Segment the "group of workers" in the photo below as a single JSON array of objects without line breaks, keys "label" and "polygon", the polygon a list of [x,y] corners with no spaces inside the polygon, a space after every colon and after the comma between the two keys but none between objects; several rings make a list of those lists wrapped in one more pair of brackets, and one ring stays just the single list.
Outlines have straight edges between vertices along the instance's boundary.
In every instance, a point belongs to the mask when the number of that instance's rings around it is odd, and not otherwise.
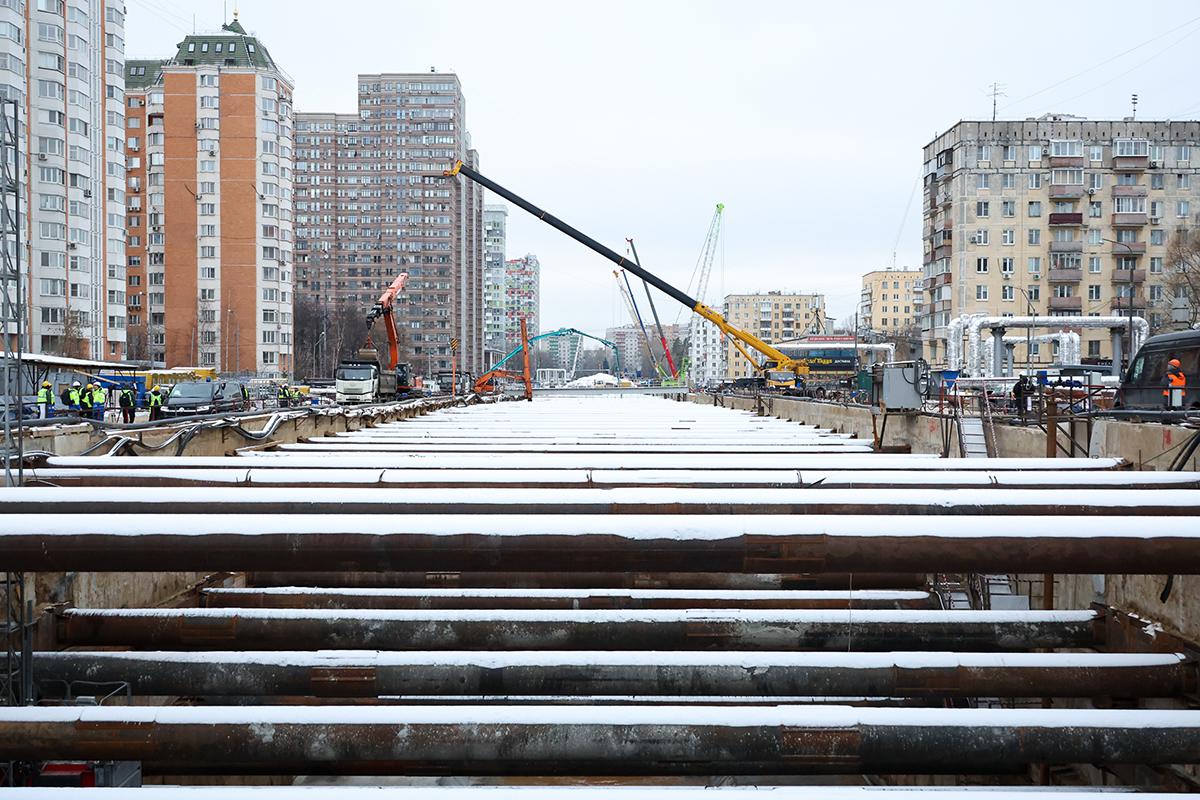
[{"label": "group of workers", "polygon": [[303,398],[301,393],[297,387],[291,387],[286,383],[282,383],[277,390],[277,406],[283,408],[297,406],[303,404]]},{"label": "group of workers", "polygon": [[[68,414],[103,421],[110,397],[110,391],[98,381],[84,385],[75,380],[70,386],[64,387],[58,398]],[[126,384],[116,390],[117,403],[124,423],[134,423],[138,406],[137,390],[133,384]],[[36,397],[39,418],[46,419],[53,413],[55,402],[50,381],[43,381]],[[162,408],[168,394],[156,385],[146,396],[146,404],[152,421],[162,418]]]}]

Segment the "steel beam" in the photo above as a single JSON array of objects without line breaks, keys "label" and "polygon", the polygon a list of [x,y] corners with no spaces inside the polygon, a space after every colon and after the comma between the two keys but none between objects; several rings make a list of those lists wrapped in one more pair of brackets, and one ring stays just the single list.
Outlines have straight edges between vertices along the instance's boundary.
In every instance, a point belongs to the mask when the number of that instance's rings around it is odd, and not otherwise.
[{"label": "steel beam", "polygon": [[72,681],[127,682],[135,695],[230,697],[314,696],[319,697],[457,697],[491,695],[503,697],[553,695],[564,697],[655,696],[716,698],[725,696],[775,698],[803,696],[943,699],[973,697],[1176,697],[1196,691],[1197,667],[1181,655],[1069,654],[840,653],[682,652],[448,652],[444,653],[276,652],[261,654],[228,651],[203,653],[176,652],[37,652],[33,664],[44,696],[55,697]]},{"label": "steel beam", "polygon": [[[546,785],[398,786],[389,783],[386,787],[362,785],[255,786],[249,790],[241,786],[144,786],[131,793],[129,789],[89,788],[33,789],[15,788],[6,790],[6,800],[130,800],[267,800],[896,800],[896,787],[801,785],[772,785],[768,790],[754,786],[723,786],[719,787],[651,784],[634,786]],[[903,800],[1047,800],[1044,787],[1016,787],[956,788],[945,786],[925,787],[905,785]],[[1072,788],[1068,800],[1113,800],[1113,791],[1110,787],[1093,791]],[[1137,800],[1179,800],[1177,793],[1137,792]]]},{"label": "steel beam", "polygon": [[[887,529],[886,517],[905,515],[940,516],[1009,515],[1054,517],[1055,527],[1064,527],[1064,518],[1108,516],[1171,516],[1180,519],[1166,528],[1200,534],[1200,493],[1186,489],[1133,489],[1117,492],[1099,492],[1089,489],[995,489],[970,491],[932,488],[916,492],[906,489],[694,489],[663,487],[615,488],[607,490],[482,488],[465,493],[458,489],[400,488],[256,487],[233,492],[223,487],[136,488],[132,487],[78,488],[20,487],[0,489],[0,503],[7,514],[34,514],[52,507],[57,514],[204,514],[447,515],[451,514],[592,515],[813,515],[863,516],[882,515],[876,526]],[[945,520],[942,525],[964,524]]]},{"label": "steel beam", "polygon": [[414,610],[498,609],[548,609],[555,610],[744,608],[749,609],[833,609],[850,608],[873,609],[937,608],[937,599],[926,591],[830,590],[763,591],[759,590],[564,589],[535,590],[482,588],[406,589],[397,588],[348,589],[287,586],[271,588],[210,588],[201,591],[202,605],[213,608],[409,609]]},{"label": "steel beam", "polygon": [[247,707],[87,708],[0,708],[0,736],[10,757],[22,760],[72,759],[139,760],[148,773],[559,775],[686,775],[854,773],[1010,773],[1024,771],[1031,764],[1183,764],[1200,762],[1200,711],[1095,711],[809,707],[565,707],[561,706],[355,707]]},{"label": "steel beam", "polygon": [[700,650],[723,649],[768,650],[938,650],[1026,650],[1032,648],[1092,647],[1099,643],[1104,618],[1095,611],[1061,612],[1024,612],[832,610],[782,611],[769,610],[675,611],[446,611],[250,609],[69,609],[60,613],[56,632],[60,646],[127,646],[143,648],[274,649],[491,650]]},{"label": "steel beam", "polygon": [[159,514],[110,514],[11,513],[0,517],[0,566],[15,571],[201,571],[279,570],[406,571],[677,572],[817,573],[822,572],[1000,572],[1019,573],[1200,574],[1200,521],[1196,517],[1108,516],[1072,520],[1059,516],[864,516],[528,515],[435,515],[175,514],[169,517]]},{"label": "steel beam", "polygon": [[[483,443],[462,445],[429,443],[417,445],[338,441],[313,441],[279,444],[275,451],[284,454],[327,452],[350,453],[453,453],[506,455],[510,454],[567,453],[623,454],[631,452],[631,448],[623,444],[538,445],[490,445]],[[726,454],[767,453],[781,454],[858,453],[873,453],[873,446],[864,440],[819,440],[811,443],[749,444],[717,444],[707,445],[701,442],[689,445],[648,445],[638,448],[638,452],[695,455],[702,454],[722,456]]]}]

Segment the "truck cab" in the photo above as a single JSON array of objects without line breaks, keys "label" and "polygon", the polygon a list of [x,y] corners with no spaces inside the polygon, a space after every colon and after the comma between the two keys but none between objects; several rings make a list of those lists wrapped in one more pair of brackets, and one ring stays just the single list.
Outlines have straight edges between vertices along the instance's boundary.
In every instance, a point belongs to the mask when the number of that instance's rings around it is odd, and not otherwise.
[{"label": "truck cab", "polygon": [[335,399],[337,403],[349,404],[374,402],[378,398],[380,371],[378,363],[354,360],[340,362],[335,374]]}]

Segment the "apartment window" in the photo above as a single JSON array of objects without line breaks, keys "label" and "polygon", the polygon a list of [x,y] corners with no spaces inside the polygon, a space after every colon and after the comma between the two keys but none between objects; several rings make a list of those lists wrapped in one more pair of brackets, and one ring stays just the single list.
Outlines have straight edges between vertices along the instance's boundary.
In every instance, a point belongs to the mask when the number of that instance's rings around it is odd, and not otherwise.
[{"label": "apartment window", "polygon": [[[277,354],[273,351],[262,351],[262,363],[265,365],[275,364]],[[253,45],[248,45],[249,49]]]},{"label": "apartment window", "polygon": [[[1102,232],[1099,228],[1089,228],[1087,232],[1088,234],[1088,243],[1091,245],[1099,245],[1103,242]],[[1064,231],[1064,233],[1072,234],[1072,231]]]},{"label": "apartment window", "polygon": [[1027,215],[1030,217],[1040,217],[1042,214],[1042,203],[1039,201],[1030,201],[1028,204]]},{"label": "apartment window", "polygon": [[1162,285],[1153,285],[1149,287],[1149,299],[1152,301],[1161,301],[1164,297]]},{"label": "apartment window", "polygon": [[1164,260],[1160,255],[1149,259],[1149,269],[1152,274],[1160,274],[1163,272]]},{"label": "apartment window", "polygon": [[987,257],[980,257],[976,259],[976,270],[977,274],[981,274],[988,273],[989,269]]},{"label": "apartment window", "polygon": [[1084,173],[1082,169],[1068,169],[1060,168],[1052,170],[1051,175],[1051,183],[1054,185],[1066,186],[1067,185],[1083,185],[1084,179]]},{"label": "apartment window", "polygon": [[1002,148],[1002,159],[1007,162],[1015,161],[1017,157],[1017,148],[1013,145],[1004,145]]},{"label": "apartment window", "polygon": [[1030,145],[1027,149],[1027,157],[1029,162],[1036,162],[1041,160],[1042,156],[1042,145]]},{"label": "apartment window", "polygon": [[977,217],[986,217],[990,216],[990,203],[987,201],[978,201],[976,211]]},{"label": "apartment window", "polygon": [[37,27],[39,41],[49,42],[61,44],[65,41],[64,29],[60,26],[47,23],[39,23]]},{"label": "apartment window", "polygon": [[211,245],[205,245],[200,247],[200,256],[204,258],[214,258],[217,256],[216,247]]},{"label": "apartment window", "polygon": [[974,243],[980,245],[988,245],[990,242],[989,231],[986,229],[978,229],[972,238]]},{"label": "apartment window", "polygon": [[219,98],[215,95],[205,95],[200,97],[200,107],[204,109],[217,109],[219,106]]},{"label": "apartment window", "polygon": [[1026,291],[1031,302],[1040,300],[1040,286],[1036,285],[1027,287]]},{"label": "apartment window", "polygon": [[217,235],[216,229],[216,225],[212,224],[204,224],[200,226],[200,236],[211,237]]},{"label": "apartment window", "polygon": [[1093,162],[1099,162],[1103,161],[1103,146],[1094,145],[1089,147],[1089,160]]},{"label": "apartment window", "polygon": [[1051,140],[1051,155],[1057,157],[1075,157],[1083,155],[1082,144],[1081,140]]},{"label": "apartment window", "polygon": [[1190,189],[1190,175],[1186,173],[1181,173],[1177,175],[1177,188],[1182,189]]},{"label": "apartment window", "polygon": [[215,279],[217,276],[216,272],[216,267],[210,266],[202,266],[200,269],[200,277],[203,279]]},{"label": "apartment window", "polygon": [[1028,174],[1027,179],[1027,185],[1029,189],[1039,189],[1041,186],[1041,181],[1042,177],[1040,173],[1033,172]]},{"label": "apartment window", "polygon": [[1089,273],[1098,274],[1102,271],[1102,262],[1100,256],[1089,256],[1088,262],[1089,264]]},{"label": "apartment window", "polygon": [[1186,200],[1179,200],[1177,203],[1177,207],[1176,216],[1180,218],[1187,218],[1190,214],[1190,201]]},{"label": "apartment window", "polygon": [[1100,218],[1102,215],[1102,201],[1089,201],[1089,217],[1094,218]]},{"label": "apartment window", "polygon": [[1002,230],[1002,245],[1015,245],[1015,230],[1010,228]]},{"label": "apartment window", "polygon": [[209,181],[201,181],[199,184],[199,189],[201,194],[206,194],[215,192],[215,182]]},{"label": "apartment window", "polygon": [[1029,245],[1037,245],[1041,243],[1040,233],[1040,229],[1029,229],[1027,240]]},{"label": "apartment window", "polygon": [[1094,301],[1101,299],[1101,286],[1093,284],[1088,286],[1088,299]]},{"label": "apartment window", "polygon": [[1148,140],[1142,139],[1117,139],[1113,143],[1115,157],[1140,157],[1149,155],[1149,144]]},{"label": "apartment window", "polygon": [[1074,286],[1071,284],[1064,284],[1060,283],[1053,286],[1052,291],[1054,297],[1065,298],[1074,296]]},{"label": "apartment window", "polygon": [[1036,275],[1041,273],[1041,258],[1036,256],[1032,256],[1027,258],[1027,269],[1029,273]]},{"label": "apartment window", "polygon": [[39,97],[51,99],[62,100],[64,96],[64,88],[63,84],[53,81],[45,80],[37,80],[37,92]]},{"label": "apartment window", "polygon": [[1114,211],[1117,213],[1146,213],[1146,198],[1142,197],[1118,197],[1114,199]]},{"label": "apartment window", "polygon": [[976,301],[983,301],[988,300],[988,287],[985,285],[976,285]]},{"label": "apartment window", "polygon": [[1015,270],[1015,260],[1011,257],[1004,257],[1001,264],[1003,274],[1012,274]]},{"label": "apartment window", "polygon": [[990,173],[976,173],[976,189],[990,189]]},{"label": "apartment window", "polygon": [[212,216],[216,214],[216,203],[200,203],[200,214],[206,216]]},{"label": "apartment window", "polygon": [[1011,190],[1016,188],[1016,173],[1008,172],[1001,175],[1002,189]]},{"label": "apartment window", "polygon": [[58,240],[62,240],[66,238],[66,227],[63,223],[49,222],[41,222],[39,225],[39,234],[41,239]]},{"label": "apartment window", "polygon": [[1138,186],[1138,179],[1136,174],[1132,173],[1120,173],[1117,177],[1117,186]]},{"label": "apartment window", "polygon": [[1150,189],[1163,189],[1165,185],[1164,177],[1164,173],[1151,173],[1150,178]]},{"label": "apartment window", "polygon": [[1190,146],[1186,145],[1177,146],[1176,159],[1179,162],[1190,162]]},{"label": "apartment window", "polygon": [[1013,286],[1007,284],[1002,287],[1002,295],[1001,299],[1005,301],[1012,301],[1015,297],[1015,291]]},{"label": "apartment window", "polygon": [[200,172],[210,173],[212,172],[216,172],[216,161],[212,160],[200,160]]},{"label": "apartment window", "polygon": [[1150,233],[1150,245],[1165,245],[1165,231],[1162,229],[1152,229]]},{"label": "apartment window", "polygon": [[40,281],[40,294],[46,296],[66,296],[66,279],[52,279],[42,278]]},{"label": "apartment window", "polygon": [[1005,217],[1015,217],[1015,201],[1009,200],[1002,201],[1002,215]]},{"label": "apartment window", "polygon": [[1103,188],[1103,174],[1098,172],[1091,173],[1088,173],[1088,187],[1092,190],[1099,190]]}]

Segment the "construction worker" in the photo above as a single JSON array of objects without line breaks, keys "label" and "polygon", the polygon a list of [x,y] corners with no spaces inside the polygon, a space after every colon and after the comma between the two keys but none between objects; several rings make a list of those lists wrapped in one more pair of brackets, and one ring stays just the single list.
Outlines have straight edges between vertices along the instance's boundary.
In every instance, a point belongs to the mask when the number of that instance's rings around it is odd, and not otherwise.
[{"label": "construction worker", "polygon": [[290,394],[291,405],[298,408],[302,403],[302,395],[298,387],[291,387]]},{"label": "construction worker", "polygon": [[93,415],[94,419],[102,421],[104,420],[106,402],[107,402],[107,390],[98,380],[92,390],[92,399]]},{"label": "construction worker", "polygon": [[82,387],[79,381],[74,381],[69,390],[64,390],[68,393],[64,401],[70,410],[79,412],[81,408]]},{"label": "construction worker", "polygon": [[152,422],[163,418],[162,408],[165,398],[160,387],[155,385],[147,397],[147,402],[150,414],[149,418]]},{"label": "construction worker", "polygon": [[1164,379],[1164,387],[1163,391],[1164,405],[1169,408],[1181,408],[1185,405],[1186,387],[1186,376],[1182,369],[1180,359],[1172,357],[1168,362],[1167,370]]},{"label": "construction worker", "polygon": [[93,412],[94,398],[94,385],[88,382],[79,393],[79,399],[78,406],[81,416],[85,418],[90,418]]},{"label": "construction worker", "polygon": [[282,408],[290,407],[291,403],[291,393],[287,384],[283,382],[280,386],[277,393],[277,405]]},{"label": "construction worker", "polygon": [[39,410],[39,419],[45,419],[49,417],[54,404],[54,398],[50,382],[48,381],[43,381],[37,395],[37,403]]},{"label": "construction worker", "polygon": [[127,384],[121,389],[118,400],[122,415],[122,422],[128,424],[135,422],[136,406],[136,392],[132,384]]}]

